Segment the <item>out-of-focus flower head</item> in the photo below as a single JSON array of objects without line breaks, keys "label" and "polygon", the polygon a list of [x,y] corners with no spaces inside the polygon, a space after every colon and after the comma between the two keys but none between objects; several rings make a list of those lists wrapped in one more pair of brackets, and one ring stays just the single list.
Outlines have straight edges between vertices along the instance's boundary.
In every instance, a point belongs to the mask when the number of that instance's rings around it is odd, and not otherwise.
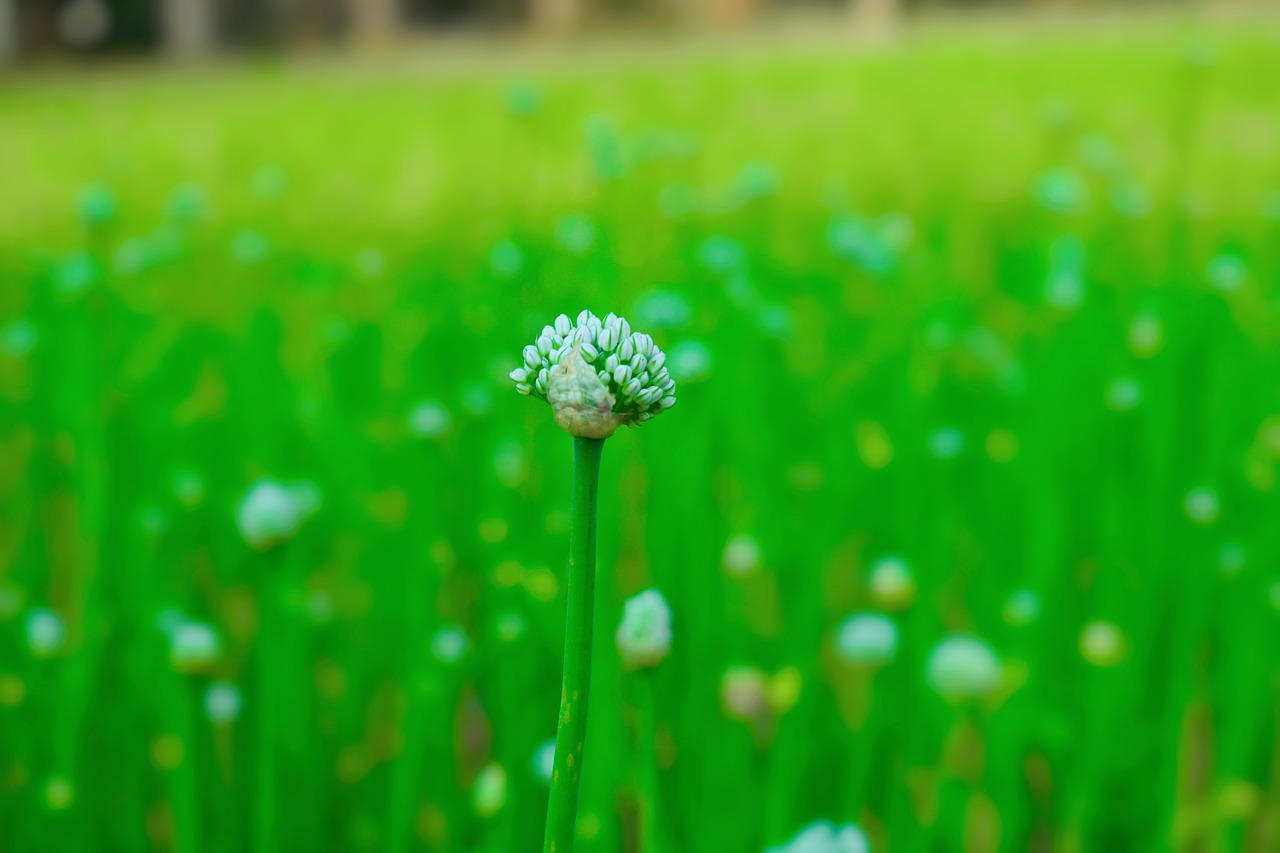
[{"label": "out-of-focus flower head", "polygon": [[628,599],[624,604],[623,615],[616,634],[617,647],[624,662],[632,669],[653,668],[662,662],[669,654],[672,642],[671,612],[667,602],[657,589],[648,589]]},{"label": "out-of-focus flower head", "polygon": [[870,611],[851,614],[841,624],[836,633],[835,646],[837,653],[842,660],[850,663],[871,666],[884,666],[892,661],[896,653],[898,642],[898,630],[896,624],[886,615]]},{"label": "out-of-focus flower head", "polygon": [[293,537],[308,518],[319,508],[321,498],[318,488],[313,484],[305,482],[287,484],[263,478],[253,485],[241,501],[237,514],[237,522],[241,535],[250,546],[258,550],[266,550]]},{"label": "out-of-focus flower head", "polygon": [[819,820],[805,827],[787,843],[769,848],[765,853],[870,853],[871,848],[869,840],[861,828],[854,824],[836,825],[826,820]]},{"label": "out-of-focus flower head", "polygon": [[950,701],[959,701],[982,698],[991,695],[1000,685],[1003,675],[1001,663],[989,645],[980,638],[970,635],[958,634],[945,638],[936,645],[928,658],[926,674],[931,687],[944,698]]}]

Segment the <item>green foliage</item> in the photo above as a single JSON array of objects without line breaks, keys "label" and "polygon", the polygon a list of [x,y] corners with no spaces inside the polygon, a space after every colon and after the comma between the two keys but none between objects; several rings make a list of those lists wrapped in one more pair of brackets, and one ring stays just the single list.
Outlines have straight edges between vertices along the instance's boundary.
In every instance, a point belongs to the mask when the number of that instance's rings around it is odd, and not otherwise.
[{"label": "green foliage", "polygon": [[[656,338],[681,395],[669,416],[611,438],[602,466],[593,695],[578,830],[580,851],[620,851],[642,823],[659,850],[740,853],[780,844],[817,819],[860,824],[879,850],[1078,848],[1082,850],[1277,849],[1280,806],[1274,709],[1280,627],[1280,300],[1280,177],[1275,24],[1261,21],[1187,34],[1164,24],[1052,35],[996,29],[915,35],[896,48],[860,55],[820,43],[796,48],[424,73],[317,66],[21,79],[0,91],[0,579],[0,846],[14,850],[535,850],[541,838],[560,681],[572,445],[544,407],[518,397],[507,376],[549,316],[616,311]],[[612,645],[624,599],[652,585],[672,608],[671,655],[654,671],[627,672]]]}]

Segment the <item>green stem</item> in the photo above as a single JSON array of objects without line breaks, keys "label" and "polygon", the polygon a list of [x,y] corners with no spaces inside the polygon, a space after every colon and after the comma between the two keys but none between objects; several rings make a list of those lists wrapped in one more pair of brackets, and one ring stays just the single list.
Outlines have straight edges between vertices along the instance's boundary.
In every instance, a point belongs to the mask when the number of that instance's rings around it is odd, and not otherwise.
[{"label": "green stem", "polygon": [[560,710],[558,718],[553,776],[550,791],[543,853],[570,853],[573,848],[588,704],[593,625],[596,557],[596,513],[600,459],[604,440],[574,437],[574,475],[568,580],[564,670]]},{"label": "green stem", "polygon": [[654,672],[646,668],[638,673],[639,689],[641,694],[638,709],[640,718],[639,733],[639,764],[640,822],[638,850],[642,853],[659,853],[665,848],[658,836],[659,785],[658,781],[656,707],[654,700]]}]

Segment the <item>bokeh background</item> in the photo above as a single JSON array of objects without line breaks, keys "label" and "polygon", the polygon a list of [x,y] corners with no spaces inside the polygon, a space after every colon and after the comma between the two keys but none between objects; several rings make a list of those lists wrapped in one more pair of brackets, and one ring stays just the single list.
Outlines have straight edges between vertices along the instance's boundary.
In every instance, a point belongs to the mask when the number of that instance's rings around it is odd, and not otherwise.
[{"label": "bokeh background", "polygon": [[[19,851],[523,851],[539,849],[560,678],[571,442],[506,376],[557,313],[619,311],[666,349],[680,402],[660,418],[610,439],[604,452],[594,689],[578,830],[582,851],[765,851],[819,818],[860,825],[878,851],[1208,851],[1280,849],[1280,292],[1280,19],[1264,7],[982,7],[753,3],[255,3],[8,0],[0,34],[0,407],[0,849]],[[625,597],[656,585],[673,609],[674,647],[657,670],[626,672],[612,640]],[[658,827],[639,844],[642,812]]]}]

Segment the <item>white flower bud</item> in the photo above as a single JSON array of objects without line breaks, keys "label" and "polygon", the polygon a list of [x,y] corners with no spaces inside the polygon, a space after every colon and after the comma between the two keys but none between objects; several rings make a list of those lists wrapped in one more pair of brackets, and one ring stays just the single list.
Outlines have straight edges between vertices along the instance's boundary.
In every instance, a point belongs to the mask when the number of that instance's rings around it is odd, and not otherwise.
[{"label": "white flower bud", "polygon": [[656,667],[669,653],[672,640],[670,608],[661,593],[654,589],[648,589],[625,601],[623,616],[616,634],[617,648],[624,662],[632,669]]},{"label": "white flower bud", "polygon": [[989,696],[999,687],[1003,674],[1000,662],[989,645],[977,637],[966,635],[953,635],[942,640],[932,651],[927,662],[927,677],[930,684],[937,693],[952,702]]},{"label": "white flower bud", "polygon": [[184,672],[198,672],[208,668],[218,661],[221,649],[221,642],[213,627],[205,623],[193,621],[182,621],[170,631],[170,660],[175,669]]},{"label": "white flower bud", "polygon": [[525,364],[509,374],[519,393],[544,399],[553,405],[559,425],[577,435],[606,438],[621,424],[634,425],[642,423],[675,403],[675,382],[664,369],[665,357],[648,334],[632,333],[626,320],[611,314],[602,321],[588,310],[578,313],[576,325],[566,314],[558,316],[554,325],[544,328],[535,345],[523,349]]},{"label": "white flower bud", "polygon": [[38,658],[46,658],[55,655],[62,649],[66,635],[65,623],[59,615],[52,610],[40,608],[30,612],[26,621],[26,630],[28,645],[33,655]]},{"label": "white flower bud", "polygon": [[316,487],[309,483],[282,484],[270,479],[264,479],[257,482],[242,499],[237,515],[237,522],[242,536],[252,548],[264,550],[293,537],[301,526],[320,506],[320,494]]},{"label": "white flower bud", "polygon": [[821,820],[807,826],[785,844],[768,848],[767,853],[871,853],[871,845],[863,830],[854,823],[836,827],[829,821]]},{"label": "white flower bud", "polygon": [[235,721],[239,716],[242,706],[242,698],[239,690],[232,684],[224,682],[217,682],[210,685],[205,693],[204,700],[205,714],[214,725],[227,725]]},{"label": "white flower bud", "polygon": [[550,784],[553,778],[554,768],[554,761],[555,741],[553,737],[543,742],[535,751],[532,761],[532,766],[535,776],[545,784]]},{"label": "white flower bud", "polygon": [[838,629],[835,641],[836,651],[841,658],[849,663],[873,666],[884,666],[892,661],[896,653],[898,642],[898,628],[890,618],[882,614],[868,611],[854,614],[847,618]]},{"label": "white flower bud", "polygon": [[505,806],[507,790],[507,780],[505,771],[499,764],[491,763],[482,769],[476,778],[473,790],[473,805],[478,815],[486,818],[495,816]]}]

